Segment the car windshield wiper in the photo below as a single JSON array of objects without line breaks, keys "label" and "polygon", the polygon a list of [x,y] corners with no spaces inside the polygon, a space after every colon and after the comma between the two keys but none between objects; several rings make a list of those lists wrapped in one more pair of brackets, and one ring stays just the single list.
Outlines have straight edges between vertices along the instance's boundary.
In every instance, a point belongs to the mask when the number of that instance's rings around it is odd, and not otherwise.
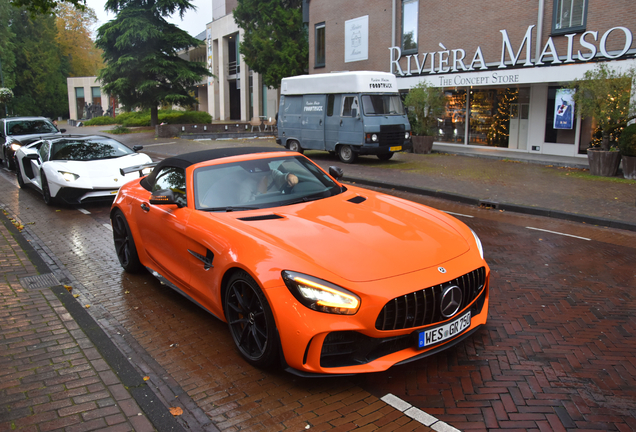
[{"label": "car windshield wiper", "polygon": [[287,201],[286,201],[281,205],[291,205],[295,204],[308,202],[322,199],[332,195],[324,195],[326,194],[324,193],[329,191],[324,191],[317,194],[316,194],[305,196]]},{"label": "car windshield wiper", "polygon": [[236,211],[249,210],[260,209],[260,207],[254,206],[224,206],[222,207],[203,208],[199,210],[208,211],[218,211],[231,212]]}]

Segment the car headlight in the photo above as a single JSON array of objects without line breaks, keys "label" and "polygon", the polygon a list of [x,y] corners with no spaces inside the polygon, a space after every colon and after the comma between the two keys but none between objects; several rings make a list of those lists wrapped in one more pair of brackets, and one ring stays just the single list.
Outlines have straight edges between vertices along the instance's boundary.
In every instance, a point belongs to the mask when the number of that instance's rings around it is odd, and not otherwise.
[{"label": "car headlight", "polygon": [[323,280],[310,276],[290,271],[283,271],[282,275],[284,282],[295,298],[305,306],[316,311],[335,314],[352,315],[356,313],[360,306],[360,298],[351,292],[341,287]]},{"label": "car headlight", "polygon": [[481,242],[479,238],[475,232],[471,229],[471,231],[475,239],[480,255],[482,259],[484,258],[483,247]]},{"label": "car headlight", "polygon": [[373,142],[377,142],[378,141],[378,137],[377,134],[372,134],[371,139]]},{"label": "car headlight", "polygon": [[17,143],[12,143],[10,147],[14,152],[21,148],[21,145]]},{"label": "car headlight", "polygon": [[73,173],[68,172],[58,171],[65,181],[69,182],[77,180],[79,177],[80,176]]},{"label": "car headlight", "polygon": [[411,135],[410,131],[406,131],[408,132],[405,132],[405,138],[406,140],[410,139]]}]

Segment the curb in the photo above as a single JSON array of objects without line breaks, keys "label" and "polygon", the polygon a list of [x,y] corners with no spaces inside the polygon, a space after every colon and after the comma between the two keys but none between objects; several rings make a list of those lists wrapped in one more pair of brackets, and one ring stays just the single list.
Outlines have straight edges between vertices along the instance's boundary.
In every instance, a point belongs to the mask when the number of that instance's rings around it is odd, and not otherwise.
[{"label": "curb", "polygon": [[536,216],[542,216],[582,223],[632,231],[636,232],[636,223],[626,222],[591,216],[584,215],[537,207],[526,206],[517,204],[496,202],[486,200],[482,200],[464,195],[429,189],[389,183],[375,181],[362,178],[344,176],[343,180],[354,183],[385,189],[393,189],[404,192],[444,199],[470,205],[483,206],[495,209],[509,211]]}]

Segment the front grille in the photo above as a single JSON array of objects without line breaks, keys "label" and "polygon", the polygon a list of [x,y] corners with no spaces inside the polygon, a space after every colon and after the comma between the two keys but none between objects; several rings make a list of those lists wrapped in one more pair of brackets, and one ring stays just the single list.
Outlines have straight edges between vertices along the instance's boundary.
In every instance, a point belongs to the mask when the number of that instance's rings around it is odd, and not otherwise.
[{"label": "front grille", "polygon": [[392,299],[384,306],[376,321],[376,330],[394,330],[418,327],[428,325],[448,319],[441,314],[440,305],[442,294],[447,287],[454,285],[458,286],[462,292],[462,301],[460,307],[460,311],[473,301],[484,288],[486,274],[484,266],[456,279]]},{"label": "front grille", "polygon": [[379,140],[380,146],[400,146],[404,144],[405,136],[405,129],[404,125],[381,125],[380,127]]}]

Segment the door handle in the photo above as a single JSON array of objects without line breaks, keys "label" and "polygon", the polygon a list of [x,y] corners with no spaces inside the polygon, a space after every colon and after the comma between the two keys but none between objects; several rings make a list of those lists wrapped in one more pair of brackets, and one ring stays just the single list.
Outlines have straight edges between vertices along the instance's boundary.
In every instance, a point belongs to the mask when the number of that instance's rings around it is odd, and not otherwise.
[{"label": "door handle", "polygon": [[341,118],[340,122],[340,126],[344,125],[343,124],[343,120]]},{"label": "door handle", "polygon": [[322,119],[319,120],[319,125],[322,125],[323,121],[322,123]]},{"label": "door handle", "polygon": [[148,204],[144,203],[141,204],[141,209],[145,212],[149,212],[150,208]]}]

